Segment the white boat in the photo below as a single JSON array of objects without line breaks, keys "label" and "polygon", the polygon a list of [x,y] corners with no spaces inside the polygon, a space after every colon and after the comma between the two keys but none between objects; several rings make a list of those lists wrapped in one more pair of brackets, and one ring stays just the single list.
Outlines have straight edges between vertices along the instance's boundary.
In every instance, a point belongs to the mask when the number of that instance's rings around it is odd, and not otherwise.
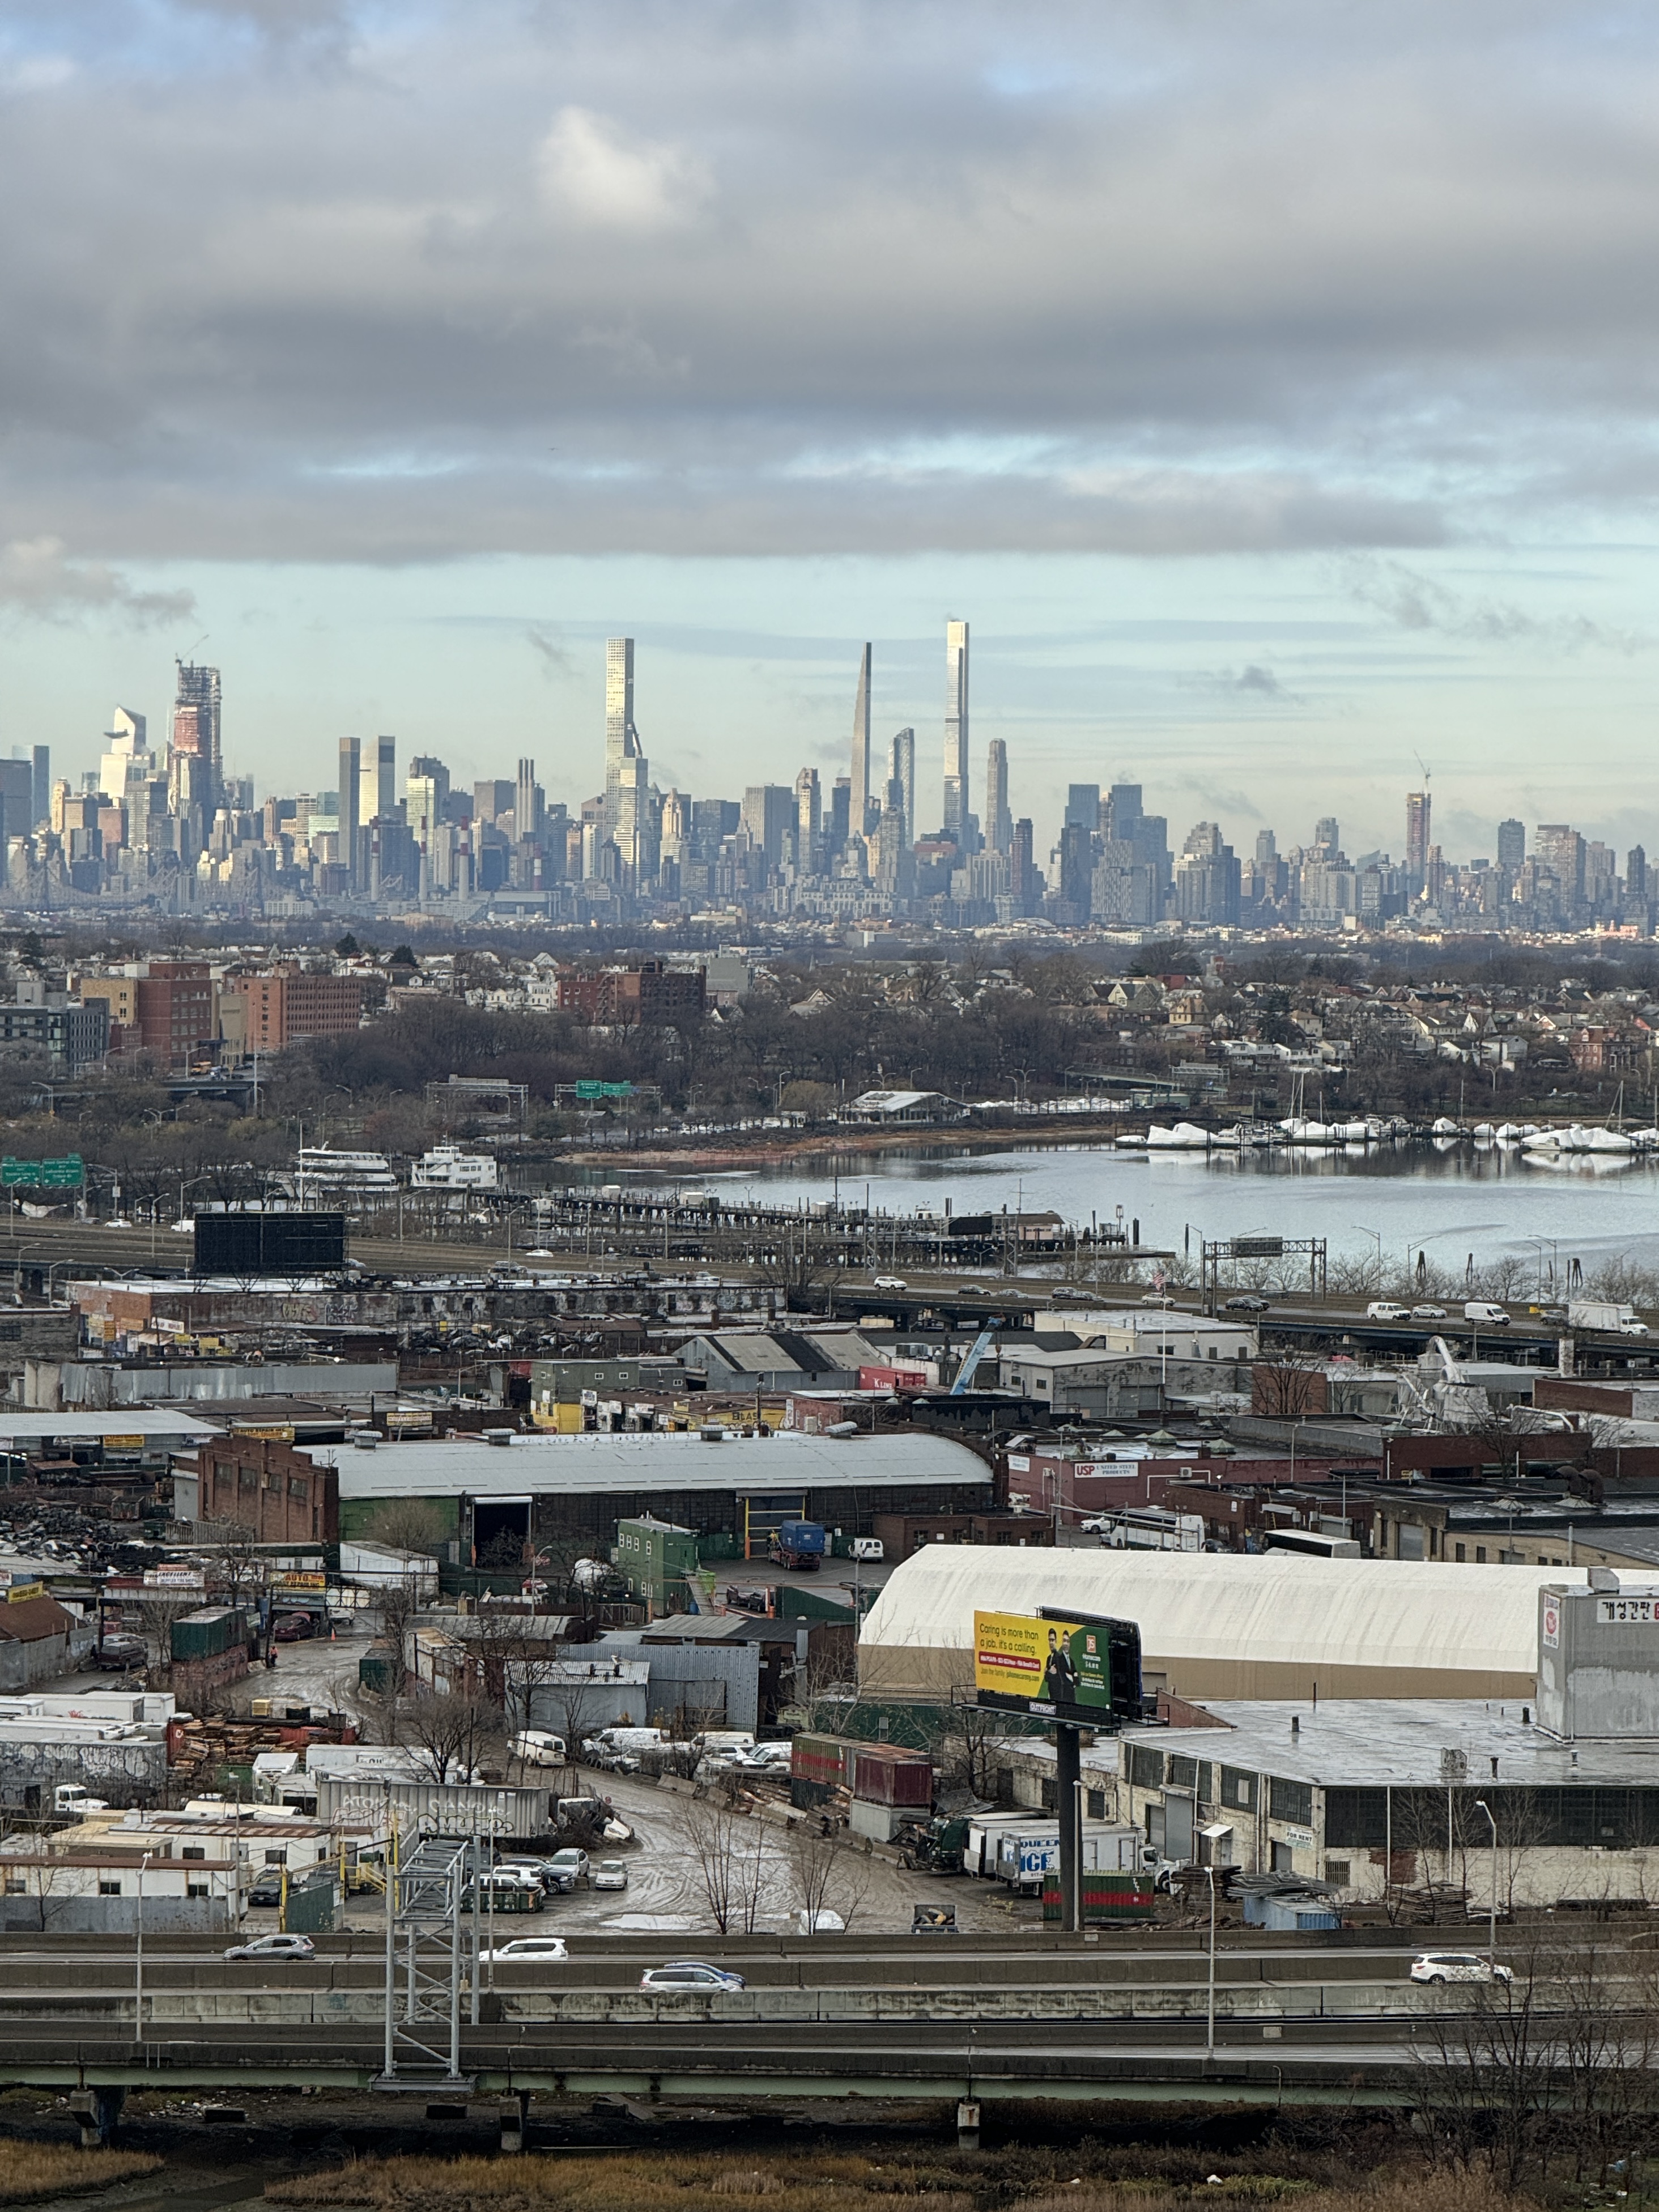
[{"label": "white boat", "polygon": [[1447,1116],[1438,1116],[1431,1126],[1431,1133],[1437,1137],[1459,1137],[1462,1133],[1457,1122]]},{"label": "white boat", "polygon": [[1149,1149],[1193,1151],[1206,1151],[1210,1149],[1212,1140],[1211,1133],[1192,1123],[1183,1121],[1169,1127],[1153,1124],[1149,1128],[1146,1139]]}]

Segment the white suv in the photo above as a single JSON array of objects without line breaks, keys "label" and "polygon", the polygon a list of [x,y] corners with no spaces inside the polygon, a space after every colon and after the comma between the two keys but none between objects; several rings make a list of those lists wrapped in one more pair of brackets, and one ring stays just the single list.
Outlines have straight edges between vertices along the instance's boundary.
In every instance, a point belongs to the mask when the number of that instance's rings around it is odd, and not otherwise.
[{"label": "white suv", "polygon": [[1435,1984],[1509,1984],[1514,1979],[1510,1968],[1480,1954],[1454,1952],[1421,1954],[1413,1961],[1409,1974],[1413,1981]]}]

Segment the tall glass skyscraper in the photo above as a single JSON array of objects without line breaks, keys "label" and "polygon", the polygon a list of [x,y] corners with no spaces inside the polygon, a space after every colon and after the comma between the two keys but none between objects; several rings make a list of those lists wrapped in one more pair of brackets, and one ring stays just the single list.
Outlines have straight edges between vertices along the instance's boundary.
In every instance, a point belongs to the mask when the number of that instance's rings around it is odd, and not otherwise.
[{"label": "tall glass skyscraper", "polygon": [[963,620],[947,622],[947,678],[944,756],[944,829],[945,836],[960,841],[966,836],[969,807],[969,623]]}]

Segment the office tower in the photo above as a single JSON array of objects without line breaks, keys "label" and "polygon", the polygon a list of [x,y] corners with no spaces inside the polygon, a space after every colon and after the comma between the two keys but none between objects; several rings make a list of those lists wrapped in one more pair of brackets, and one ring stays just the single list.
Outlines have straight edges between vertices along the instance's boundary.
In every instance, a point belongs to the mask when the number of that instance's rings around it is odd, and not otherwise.
[{"label": "office tower", "polygon": [[796,815],[796,799],[793,788],[764,784],[746,788],[742,805],[742,822],[757,848],[763,852],[768,866],[777,867],[783,862],[785,841]]},{"label": "office tower", "polygon": [[32,749],[32,809],[34,824],[38,824],[49,819],[51,802],[51,757],[49,745],[37,745]]},{"label": "office tower", "polygon": [[1021,817],[1013,825],[1010,851],[1010,891],[1019,912],[1025,915],[1030,911],[1036,896],[1034,858],[1033,823],[1029,817]]},{"label": "office tower", "polygon": [[348,872],[348,882],[356,889],[358,879],[358,837],[362,784],[362,747],[358,738],[352,737],[339,740],[338,795],[339,847],[341,861]]},{"label": "office tower", "polygon": [[1103,807],[1102,830],[1107,839],[1127,840],[1133,836],[1135,824],[1143,818],[1143,787],[1137,784],[1119,783],[1110,787]]},{"label": "office tower", "polygon": [[969,624],[964,621],[947,621],[947,676],[944,755],[944,835],[960,843],[967,837],[970,799],[969,788]]},{"label": "office tower", "polygon": [[866,827],[870,808],[872,645],[867,642],[863,646],[855,700],[851,744],[850,818],[853,830],[861,834]]},{"label": "office tower", "polygon": [[1063,818],[1063,827],[1082,827],[1092,835],[1099,826],[1101,813],[1100,793],[1097,784],[1073,784],[1068,785],[1068,794]]},{"label": "office tower", "polygon": [[1322,817],[1316,824],[1314,844],[1314,851],[1319,858],[1328,860],[1335,859],[1340,852],[1340,826],[1337,817]]},{"label": "office tower", "polygon": [[1012,821],[1008,805],[1007,753],[1005,741],[994,738],[988,742],[987,758],[987,838],[993,851],[1005,855],[1010,851],[1012,834]]},{"label": "office tower", "polygon": [[535,808],[535,763],[533,758],[520,757],[518,762],[515,795],[514,833],[515,842],[522,842],[534,836],[536,830]]},{"label": "office tower", "polygon": [[1431,794],[1426,790],[1407,794],[1406,872],[1411,890],[1414,893],[1424,890],[1427,878],[1427,858],[1431,840]]},{"label": "office tower", "polygon": [[1068,821],[1062,828],[1059,848],[1060,896],[1073,910],[1073,919],[1079,923],[1090,920],[1093,869],[1093,830],[1080,823]]},{"label": "office tower", "polygon": [[1632,906],[1645,905],[1649,894],[1648,869],[1644,848],[1638,844],[1628,851],[1626,866],[1626,896],[1627,903]]},{"label": "office tower", "polygon": [[819,780],[816,769],[804,767],[799,773],[795,783],[795,865],[801,875],[812,875],[818,871],[820,840],[820,798]]},{"label": "office tower", "polygon": [[906,726],[895,733],[890,748],[890,775],[899,780],[902,789],[905,834],[913,843],[918,833],[915,807],[915,741],[914,727]]},{"label": "office tower", "polygon": [[827,858],[833,858],[844,848],[851,831],[851,781],[849,777],[838,777],[832,787],[830,810],[825,822],[824,840]]},{"label": "office tower", "polygon": [[1526,863],[1526,835],[1524,824],[1513,817],[1499,822],[1497,836],[1497,863],[1499,867],[1516,872]]},{"label": "office tower", "polygon": [[516,805],[516,784],[507,779],[488,779],[476,781],[473,787],[473,810],[475,820],[499,827],[502,817],[514,816]]},{"label": "office tower", "polygon": [[377,738],[372,754],[366,750],[362,757],[359,782],[358,818],[360,828],[377,817],[389,820],[395,816],[398,805],[395,737],[382,735]]},{"label": "office tower", "polygon": [[219,669],[179,662],[177,667],[173,741],[173,752],[198,757],[204,763],[208,804],[216,803],[222,777],[222,706],[221,676]]},{"label": "office tower", "polygon": [[1583,898],[1585,842],[1569,824],[1539,824],[1534,840],[1534,857],[1539,866],[1553,876],[1559,888],[1564,921],[1571,919],[1571,910]]},{"label": "office tower", "polygon": [[1263,830],[1257,834],[1255,850],[1255,862],[1258,870],[1272,870],[1277,866],[1278,855],[1275,833],[1271,830]]}]

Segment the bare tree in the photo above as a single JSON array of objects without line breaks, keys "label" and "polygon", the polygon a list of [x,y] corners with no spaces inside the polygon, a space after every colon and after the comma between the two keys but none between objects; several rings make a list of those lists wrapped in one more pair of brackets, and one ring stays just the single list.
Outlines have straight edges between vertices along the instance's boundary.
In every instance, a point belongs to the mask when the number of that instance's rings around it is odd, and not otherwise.
[{"label": "bare tree", "polygon": [[802,1823],[791,1832],[789,1856],[792,1889],[808,1932],[816,1932],[823,1917],[833,1914],[849,1929],[863,1903],[869,1880],[868,1855],[854,1849],[842,1833],[822,1824],[811,1826]]},{"label": "bare tree", "polygon": [[1270,1359],[1258,1359],[1251,1368],[1252,1410],[1261,1417],[1274,1419],[1302,1419],[1325,1410],[1326,1391],[1322,1362],[1312,1354],[1276,1350]]},{"label": "bare tree", "polygon": [[469,1781],[479,1762],[499,1747],[499,1716],[473,1683],[469,1681],[446,1692],[420,1688],[404,1704],[402,1718],[402,1739],[420,1747],[437,1783]]},{"label": "bare tree", "polygon": [[699,1884],[718,1931],[754,1933],[769,1869],[770,1855],[763,1824],[741,1810],[732,1793],[720,1793],[697,1800],[688,1808],[686,1826]]}]

